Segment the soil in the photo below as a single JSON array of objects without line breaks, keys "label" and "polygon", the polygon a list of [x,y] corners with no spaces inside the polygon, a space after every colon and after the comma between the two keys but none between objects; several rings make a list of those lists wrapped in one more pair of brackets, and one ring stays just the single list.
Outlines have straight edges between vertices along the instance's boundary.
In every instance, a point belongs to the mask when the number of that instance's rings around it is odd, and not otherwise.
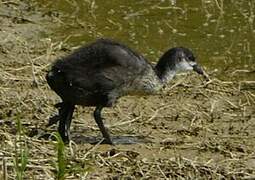
[{"label": "soil", "polygon": [[[205,83],[203,79],[195,73],[178,75],[160,94],[154,96],[140,97],[130,96],[121,98],[115,108],[105,108],[103,112],[105,123],[110,131],[116,146],[93,144],[101,139],[101,134],[92,117],[93,108],[76,107],[71,130],[72,142],[65,147],[66,159],[66,179],[137,179],[255,179],[255,156],[254,152],[255,142],[255,98],[254,83],[242,81],[222,81],[213,77],[211,82]],[[48,38],[42,38],[47,29],[48,17],[35,9],[32,5],[18,1],[1,1],[0,6],[0,98],[0,151],[1,161],[0,179],[7,175],[10,180],[15,178],[21,164],[16,164],[27,149],[28,155],[28,161],[24,173],[24,179],[55,179],[57,172],[57,157],[56,142],[50,137],[57,130],[57,126],[46,127],[49,118],[57,111],[54,105],[61,100],[49,88],[45,79],[45,75],[50,65],[56,58],[71,52],[63,42],[55,42]]]}]

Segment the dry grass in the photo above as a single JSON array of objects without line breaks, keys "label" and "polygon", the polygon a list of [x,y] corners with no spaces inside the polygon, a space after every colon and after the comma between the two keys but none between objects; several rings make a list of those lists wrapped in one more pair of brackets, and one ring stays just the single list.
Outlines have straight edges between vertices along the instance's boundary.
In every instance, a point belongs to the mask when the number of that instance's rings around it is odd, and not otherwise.
[{"label": "dry grass", "polygon": [[[255,179],[255,156],[254,152],[255,142],[255,93],[251,82],[224,82],[214,78],[207,85],[196,75],[186,76],[182,75],[164,90],[163,94],[153,97],[124,97],[116,108],[104,110],[104,116],[113,136],[117,139],[126,135],[135,137],[139,135],[152,142],[126,145],[121,143],[114,146],[96,144],[92,145],[88,143],[89,139],[95,137],[100,137],[99,131],[91,116],[91,108],[77,108],[72,129],[73,141],[65,148],[66,168],[65,175],[66,179],[151,179]],[[0,179],[15,179],[18,170],[21,166],[22,152],[27,152],[26,156],[28,160],[24,170],[24,179],[56,179],[58,172],[56,165],[57,157],[56,142],[47,137],[56,131],[56,127],[46,128],[49,117],[56,111],[52,105],[59,101],[55,94],[49,90],[44,77],[50,63],[57,57],[64,53],[62,49],[63,42],[53,42],[49,39],[29,41],[20,34],[13,33],[8,26],[3,25],[1,33],[0,50],[0,135]],[[9,18],[1,17],[7,23]],[[16,123],[21,121],[21,127]]]}]

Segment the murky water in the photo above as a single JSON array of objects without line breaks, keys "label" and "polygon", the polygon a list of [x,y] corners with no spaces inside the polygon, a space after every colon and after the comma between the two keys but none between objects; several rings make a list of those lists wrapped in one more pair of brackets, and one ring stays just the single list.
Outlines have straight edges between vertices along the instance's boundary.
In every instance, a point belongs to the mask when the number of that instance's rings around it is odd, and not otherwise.
[{"label": "murky water", "polygon": [[121,41],[140,52],[150,60],[155,61],[169,48],[175,46],[184,46],[193,49],[200,62],[212,73],[223,79],[255,80],[255,61],[254,57],[255,53],[255,30],[254,26],[255,10],[255,0],[202,0],[198,1],[182,0],[162,0],[158,1],[150,0],[142,0],[138,1],[134,0],[124,1],[114,0],[110,1],[94,0],[59,0],[55,1],[39,0],[38,4],[42,8],[46,15],[51,17],[53,22],[50,26],[51,32],[46,36],[59,41],[64,41],[73,46],[77,46],[94,40],[100,37],[107,37]]}]

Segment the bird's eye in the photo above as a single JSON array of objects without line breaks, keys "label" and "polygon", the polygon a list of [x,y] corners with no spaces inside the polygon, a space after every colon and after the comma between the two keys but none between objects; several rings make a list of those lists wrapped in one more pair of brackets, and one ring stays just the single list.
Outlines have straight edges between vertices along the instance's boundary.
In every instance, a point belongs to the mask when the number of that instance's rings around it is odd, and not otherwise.
[{"label": "bird's eye", "polygon": [[194,56],[190,56],[187,58],[191,61],[195,61],[195,57]]}]

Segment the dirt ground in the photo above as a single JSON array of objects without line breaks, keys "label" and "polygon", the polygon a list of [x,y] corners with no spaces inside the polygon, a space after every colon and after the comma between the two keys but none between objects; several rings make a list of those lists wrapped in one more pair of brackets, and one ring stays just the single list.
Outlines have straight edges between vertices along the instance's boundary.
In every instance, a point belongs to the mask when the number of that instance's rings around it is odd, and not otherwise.
[{"label": "dirt ground", "polygon": [[[71,129],[72,141],[66,148],[66,179],[205,179],[255,179],[255,95],[254,84],[244,81],[222,81],[213,77],[211,82],[207,84],[197,75],[192,73],[177,76],[159,95],[144,97],[122,97],[116,107],[104,109],[103,115],[115,142],[116,146],[90,144],[101,138],[101,134],[92,117],[93,108],[87,108],[77,107]],[[9,179],[15,179],[19,165],[15,164],[21,156],[20,151],[26,149],[28,153],[28,161],[24,173],[24,179],[55,179],[57,170],[56,165],[57,157],[56,142],[49,138],[50,134],[56,132],[56,126],[46,127],[49,117],[57,111],[53,105],[61,100],[49,88],[45,80],[46,71],[55,58],[68,53],[68,49],[63,42],[56,42],[47,38],[39,38],[45,32],[44,25],[36,23],[40,19],[47,21],[47,17],[29,6],[14,1],[2,2],[0,4],[0,126],[0,161],[2,169],[0,171],[0,179],[7,175]],[[16,123],[21,121],[21,127]]]}]

